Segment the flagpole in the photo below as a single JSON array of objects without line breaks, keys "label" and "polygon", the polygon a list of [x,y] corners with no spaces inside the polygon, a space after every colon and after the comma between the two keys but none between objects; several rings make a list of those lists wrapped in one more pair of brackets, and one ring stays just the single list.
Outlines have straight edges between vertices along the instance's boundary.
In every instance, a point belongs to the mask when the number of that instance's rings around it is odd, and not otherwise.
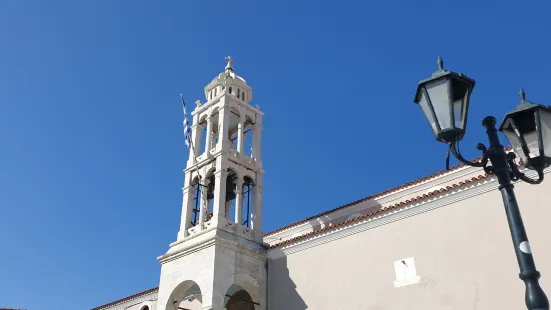
[{"label": "flagpole", "polygon": [[[186,146],[188,146],[189,143],[189,148],[191,149],[193,157],[194,166],[198,176],[198,186],[203,187],[203,184],[201,184],[202,177],[199,171],[198,160],[197,162],[196,154],[194,146],[192,139],[189,135],[190,128],[189,123],[189,121],[187,121],[187,116],[184,98],[182,93],[180,94],[181,98],[184,117],[184,129]],[[202,202],[201,200],[200,205],[203,210],[206,206],[203,205],[203,201]],[[201,195],[202,201],[203,199],[203,193]],[[197,222],[194,224],[197,225]],[[192,174],[189,175],[192,176]],[[202,190],[200,191],[203,192]]]},{"label": "flagpole", "polygon": [[[199,172],[198,162],[197,161],[195,149],[193,143],[191,136],[190,138],[186,133],[185,138],[189,144],[192,151],[193,157],[193,161],[196,168],[196,171],[198,174],[199,181],[201,181],[201,176]],[[185,119],[187,116],[187,114],[185,110],[185,103],[183,95],[183,93],[181,93],[180,95],[181,97],[183,110],[184,116]],[[189,125],[190,124],[186,125],[189,126]]]}]

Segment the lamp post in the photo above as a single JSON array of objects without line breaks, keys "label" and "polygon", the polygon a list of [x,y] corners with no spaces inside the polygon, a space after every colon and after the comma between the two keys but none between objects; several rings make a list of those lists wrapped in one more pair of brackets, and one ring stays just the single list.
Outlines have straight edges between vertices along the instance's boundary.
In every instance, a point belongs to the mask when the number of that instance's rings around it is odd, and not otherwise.
[{"label": "lamp post", "polygon": [[[521,180],[531,184],[540,184],[544,177],[543,170],[551,164],[551,108],[527,101],[524,91],[520,92],[521,102],[515,109],[507,114],[499,128],[509,141],[515,152],[506,152],[500,142],[496,125],[497,121],[495,117],[489,116],[483,119],[482,124],[486,129],[489,145],[478,144],[477,149],[483,152],[480,161],[474,162],[467,160],[461,155],[458,145],[466,130],[470,96],[475,85],[475,81],[463,74],[453,72],[444,69],[442,60],[439,56],[438,61],[439,69],[428,79],[419,82],[414,102],[420,106],[437,140],[448,145],[451,152],[459,161],[470,166],[483,168],[486,173],[496,175],[501,193],[520,271],[519,277],[526,285],[525,302],[529,310],[549,310],[549,302],[539,283],[540,274],[536,268],[514,191],[512,182]],[[520,164],[526,168],[537,172],[537,179],[532,179],[520,171],[515,161],[517,153],[520,158]]]}]

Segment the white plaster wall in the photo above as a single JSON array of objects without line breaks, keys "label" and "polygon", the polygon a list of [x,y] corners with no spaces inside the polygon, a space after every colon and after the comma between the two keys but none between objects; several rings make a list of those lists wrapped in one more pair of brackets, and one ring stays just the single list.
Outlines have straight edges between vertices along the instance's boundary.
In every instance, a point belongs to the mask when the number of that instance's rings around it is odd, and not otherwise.
[{"label": "white plaster wall", "polygon": [[[518,267],[500,194],[496,188],[488,192],[400,220],[349,235],[343,230],[339,239],[309,247],[304,243],[301,250],[293,251],[292,245],[284,250],[287,254],[283,257],[269,261],[268,301],[270,310],[335,309],[358,309],[381,310],[408,309],[414,310],[441,309],[465,310],[470,309],[524,309],[524,284],[518,277]],[[542,274],[541,285],[547,293],[551,295],[551,251],[548,246],[551,240],[551,228],[548,223],[551,213],[548,193],[551,189],[551,174],[543,184],[537,186],[521,183],[515,185],[517,195],[538,269]],[[394,261],[414,257],[416,273],[419,278],[414,284],[397,287]],[[282,249],[269,250],[277,257],[276,253]],[[486,187],[495,186],[495,183],[487,183]],[[437,206],[439,200],[429,202]]]}]

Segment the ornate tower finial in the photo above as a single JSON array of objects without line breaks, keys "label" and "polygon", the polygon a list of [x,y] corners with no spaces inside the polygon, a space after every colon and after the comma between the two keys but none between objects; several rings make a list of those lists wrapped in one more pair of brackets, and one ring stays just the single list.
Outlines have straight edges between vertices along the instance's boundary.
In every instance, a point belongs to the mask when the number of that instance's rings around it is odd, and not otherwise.
[{"label": "ornate tower finial", "polygon": [[230,57],[232,56],[228,56],[224,59],[228,62],[225,68],[226,71],[231,70],[229,71],[233,71],[234,70],[232,66],[232,65],[234,62],[232,58]]},{"label": "ornate tower finial", "polygon": [[438,55],[437,65],[438,63],[439,70],[444,70],[443,66],[444,64],[443,59],[439,56]]},{"label": "ornate tower finial", "polygon": [[523,89],[521,87],[520,89],[520,93],[519,91],[520,98],[522,102],[525,101],[526,101],[526,95]]}]

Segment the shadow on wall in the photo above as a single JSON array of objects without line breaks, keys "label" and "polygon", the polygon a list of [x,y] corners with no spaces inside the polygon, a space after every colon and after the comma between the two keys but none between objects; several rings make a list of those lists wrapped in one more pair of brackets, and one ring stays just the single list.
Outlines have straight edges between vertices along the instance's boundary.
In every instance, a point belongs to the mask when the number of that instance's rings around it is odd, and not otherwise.
[{"label": "shadow on wall", "polygon": [[[293,255],[297,255],[302,256],[301,251],[293,254],[285,255],[280,248],[274,248],[269,251],[273,251],[274,256],[281,256],[281,258],[273,259],[269,259],[268,264],[268,309],[303,310],[309,309],[307,304],[300,292],[306,293],[312,298],[334,298],[331,296],[310,296],[311,291],[317,291],[322,292],[327,283],[318,282],[314,281],[310,282],[307,275],[320,272],[304,261],[304,257],[294,259]],[[332,217],[328,215],[321,216],[308,220],[314,232],[309,234],[308,238],[317,238],[319,235],[314,233],[319,230],[329,231],[337,225],[342,227],[348,224],[352,225],[352,222],[359,217],[366,217],[373,216],[382,211],[383,206],[375,200],[362,201],[359,206],[351,206],[350,210],[339,213]],[[323,257],[319,257],[321,259],[338,262],[342,260],[342,253],[328,253]],[[372,306],[372,310],[383,310],[376,306]],[[299,281],[300,288],[292,279]],[[287,262],[291,259],[291,265]],[[299,242],[306,241],[298,239]],[[308,248],[303,251],[309,251]]]},{"label": "shadow on wall", "polygon": [[309,309],[305,302],[301,297],[287,267],[287,257],[283,256],[282,258],[268,261],[268,309],[302,310]]}]

